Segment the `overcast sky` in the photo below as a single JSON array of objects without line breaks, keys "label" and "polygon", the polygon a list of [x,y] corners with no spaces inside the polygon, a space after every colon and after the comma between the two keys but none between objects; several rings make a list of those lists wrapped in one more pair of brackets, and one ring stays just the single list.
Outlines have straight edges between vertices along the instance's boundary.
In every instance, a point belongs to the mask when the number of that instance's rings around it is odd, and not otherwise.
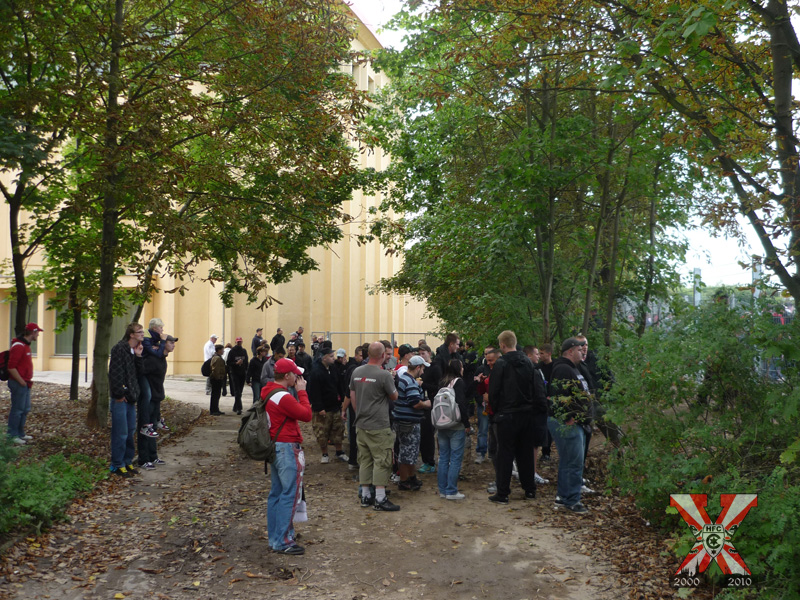
[{"label": "overcast sky", "polygon": [[[745,220],[742,217],[739,221],[745,234],[744,245],[738,240],[712,237],[711,230],[697,230],[685,232],[691,247],[685,267],[681,269],[681,275],[689,281],[695,268],[701,268],[703,281],[708,285],[726,284],[731,285],[751,282],[751,273],[740,268],[737,261],[748,261],[751,254],[763,254],[763,250],[757,237]],[[385,47],[402,47],[403,32],[380,30],[403,5],[402,0],[350,0],[355,11],[362,20],[373,31]]]}]

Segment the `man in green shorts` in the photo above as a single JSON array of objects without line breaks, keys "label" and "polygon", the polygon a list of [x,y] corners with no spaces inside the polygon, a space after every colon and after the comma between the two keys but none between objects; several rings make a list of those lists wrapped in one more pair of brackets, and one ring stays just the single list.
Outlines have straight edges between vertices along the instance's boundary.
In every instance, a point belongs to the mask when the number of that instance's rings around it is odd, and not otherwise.
[{"label": "man in green shorts", "polygon": [[[369,344],[368,363],[355,369],[350,382],[350,399],[356,415],[355,422],[357,437],[359,472],[359,479],[361,487],[361,507],[372,506],[376,511],[396,511],[401,508],[388,500],[385,489],[391,475],[392,457],[395,436],[390,426],[389,414],[391,405],[398,397],[392,374],[382,368],[384,357],[384,345],[378,341]],[[375,486],[375,498],[372,498],[371,485]]]}]

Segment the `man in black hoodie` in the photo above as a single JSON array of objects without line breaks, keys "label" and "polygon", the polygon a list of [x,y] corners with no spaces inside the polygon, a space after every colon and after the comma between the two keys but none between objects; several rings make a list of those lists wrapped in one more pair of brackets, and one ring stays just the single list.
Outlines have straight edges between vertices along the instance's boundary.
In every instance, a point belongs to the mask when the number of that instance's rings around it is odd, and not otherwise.
[{"label": "man in black hoodie", "polygon": [[496,464],[496,476],[497,492],[488,498],[491,502],[508,505],[513,464],[516,459],[521,484],[527,500],[535,498],[536,492],[534,461],[534,427],[533,412],[536,405],[546,405],[543,387],[535,377],[533,366],[527,356],[516,349],[517,339],[513,331],[506,330],[498,336],[499,348],[504,355],[496,361],[489,381],[489,403],[493,413],[498,445]]},{"label": "man in black hoodie", "polygon": [[591,402],[590,385],[579,368],[582,360],[582,348],[586,342],[573,337],[563,341],[561,348],[561,357],[554,361],[549,389],[549,393],[552,403],[552,411],[548,419],[548,428],[556,444],[559,455],[559,464],[556,508],[565,508],[577,514],[584,514],[589,511],[581,502],[586,431],[591,429]]}]

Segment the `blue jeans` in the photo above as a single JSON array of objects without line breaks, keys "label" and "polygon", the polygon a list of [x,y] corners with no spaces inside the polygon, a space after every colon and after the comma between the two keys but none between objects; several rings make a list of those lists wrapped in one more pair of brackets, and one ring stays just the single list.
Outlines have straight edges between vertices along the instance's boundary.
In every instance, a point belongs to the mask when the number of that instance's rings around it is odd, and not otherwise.
[{"label": "blue jeans", "polygon": [[440,494],[452,495],[458,493],[458,478],[462,463],[466,436],[464,428],[438,430],[439,455],[438,478],[438,486]]},{"label": "blue jeans", "polygon": [[488,449],[489,416],[484,414],[482,406],[477,406],[476,408],[478,424],[476,454],[485,457],[487,453]]},{"label": "blue jeans", "polygon": [[281,551],[295,544],[295,533],[293,525],[293,521],[297,505],[301,497],[304,466],[304,453],[299,443],[275,442],[276,458],[271,470],[271,485],[268,497],[267,514],[267,523],[269,543],[273,550]]},{"label": "blue jeans", "polygon": [[552,417],[548,417],[548,428],[555,442],[559,455],[559,462],[557,492],[566,505],[571,506],[581,501],[581,493],[584,457],[584,449],[585,433],[581,425],[563,425]]},{"label": "blue jeans", "polygon": [[9,437],[17,437],[21,438],[25,436],[25,427],[27,416],[31,409],[31,403],[30,388],[26,385],[20,385],[16,380],[9,378],[8,382],[11,398],[11,405],[9,415],[7,432]]},{"label": "blue jeans", "polygon": [[136,405],[123,400],[121,402],[111,397],[110,401],[111,425],[111,471],[115,470],[132,464],[135,453],[136,421]]}]

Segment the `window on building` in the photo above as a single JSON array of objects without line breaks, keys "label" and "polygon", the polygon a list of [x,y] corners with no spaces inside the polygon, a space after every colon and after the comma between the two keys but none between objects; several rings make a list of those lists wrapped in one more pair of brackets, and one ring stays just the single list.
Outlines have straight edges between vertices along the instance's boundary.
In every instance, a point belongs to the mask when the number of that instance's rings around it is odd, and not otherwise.
[{"label": "window on building", "polygon": [[[67,355],[71,356],[72,352],[72,341],[74,329],[74,325],[70,324],[64,331],[55,334],[55,355]],[[88,320],[84,317],[81,321],[80,355],[87,355],[87,336]]]},{"label": "window on building", "polygon": [[[38,295],[31,295],[29,298],[25,320],[25,323],[35,322],[41,326],[41,325],[38,321]],[[15,335],[15,323],[17,307],[17,303],[12,301],[10,304],[10,325],[9,330],[13,338]],[[31,351],[33,355],[37,355],[38,341],[34,341],[31,345]]]},{"label": "window on building", "polygon": [[375,81],[372,77],[368,77],[368,92],[372,95],[375,91]]},{"label": "window on building", "polygon": [[113,320],[109,342],[109,349],[124,337],[125,331],[127,327],[132,321],[137,307],[129,304],[125,314],[120,316],[115,316]]}]

